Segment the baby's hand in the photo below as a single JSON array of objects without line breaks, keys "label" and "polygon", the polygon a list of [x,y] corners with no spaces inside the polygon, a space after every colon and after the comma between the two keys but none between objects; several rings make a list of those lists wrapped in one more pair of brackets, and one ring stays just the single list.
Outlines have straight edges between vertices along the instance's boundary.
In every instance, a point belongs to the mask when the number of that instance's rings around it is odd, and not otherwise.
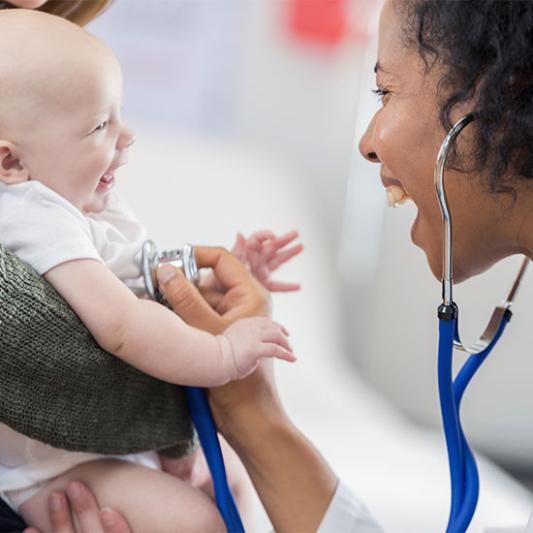
[{"label": "baby's hand", "polygon": [[221,342],[223,355],[232,367],[231,371],[232,379],[241,379],[252,373],[257,367],[261,359],[267,357],[273,357],[295,363],[296,359],[287,338],[288,332],[285,328],[268,318],[262,317],[255,317],[239,320],[226,329],[222,335],[218,336]]},{"label": "baby's hand", "polygon": [[251,272],[266,289],[272,292],[283,292],[300,290],[299,284],[271,280],[271,273],[303,250],[303,246],[299,244],[289,248],[285,248],[299,236],[297,231],[292,231],[278,238],[272,231],[264,230],[255,233],[247,238],[238,232],[232,252],[238,259],[248,267]]}]

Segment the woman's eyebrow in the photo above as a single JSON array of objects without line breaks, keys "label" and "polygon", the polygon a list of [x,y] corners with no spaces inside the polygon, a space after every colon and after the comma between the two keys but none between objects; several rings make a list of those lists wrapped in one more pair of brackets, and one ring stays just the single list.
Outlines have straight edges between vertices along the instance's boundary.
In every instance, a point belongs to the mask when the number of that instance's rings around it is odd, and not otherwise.
[{"label": "woman's eyebrow", "polygon": [[383,67],[382,65],[378,60],[375,64],[374,69],[374,73],[376,73],[377,74],[379,70],[385,74],[389,73]]}]

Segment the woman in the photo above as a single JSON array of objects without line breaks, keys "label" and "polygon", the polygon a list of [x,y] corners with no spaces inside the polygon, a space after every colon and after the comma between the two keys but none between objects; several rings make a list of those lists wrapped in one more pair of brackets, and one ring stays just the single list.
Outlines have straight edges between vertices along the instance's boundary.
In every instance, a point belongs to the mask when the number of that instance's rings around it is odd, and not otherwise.
[{"label": "woman", "polygon": [[[460,138],[446,176],[447,194],[454,222],[454,265],[456,282],[480,273],[504,257],[518,253],[533,258],[533,193],[529,184],[533,169],[533,58],[533,4],[527,1],[477,0],[462,3],[454,0],[386,0],[381,16],[375,83],[382,102],[360,143],[361,155],[380,165],[383,184],[412,198],[419,211],[411,232],[412,241],[424,250],[434,276],[441,277],[441,218],[433,186],[433,168],[439,146],[451,124],[467,113],[475,113],[476,119]],[[359,501],[349,494],[321,456],[289,420],[278,397],[269,367],[265,365],[249,378],[210,392],[210,400],[219,428],[242,459],[277,531],[380,531]],[[161,287],[182,317],[198,327],[215,328],[219,318],[215,310],[231,309],[231,297],[214,304],[215,312],[204,303],[198,293],[177,274]],[[98,520],[98,510],[86,491],[82,498],[88,515]],[[233,277],[226,274],[220,280],[232,278],[232,291],[247,274],[236,271]]]}]

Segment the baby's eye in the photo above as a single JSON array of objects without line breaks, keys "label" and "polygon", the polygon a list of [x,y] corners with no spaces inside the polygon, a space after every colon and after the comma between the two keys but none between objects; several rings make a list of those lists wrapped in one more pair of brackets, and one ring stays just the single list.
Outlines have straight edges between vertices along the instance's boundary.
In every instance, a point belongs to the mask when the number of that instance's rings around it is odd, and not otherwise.
[{"label": "baby's eye", "polygon": [[107,119],[99,124],[98,125],[93,131],[97,131],[105,129],[108,124],[108,123]]}]

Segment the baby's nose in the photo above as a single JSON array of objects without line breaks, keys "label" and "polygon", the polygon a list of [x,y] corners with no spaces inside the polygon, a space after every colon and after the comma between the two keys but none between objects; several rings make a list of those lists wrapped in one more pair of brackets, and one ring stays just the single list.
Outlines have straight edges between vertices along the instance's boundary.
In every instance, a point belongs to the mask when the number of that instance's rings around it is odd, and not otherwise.
[{"label": "baby's nose", "polygon": [[117,144],[117,149],[122,150],[128,149],[136,140],[133,131],[126,127],[125,126]]}]

